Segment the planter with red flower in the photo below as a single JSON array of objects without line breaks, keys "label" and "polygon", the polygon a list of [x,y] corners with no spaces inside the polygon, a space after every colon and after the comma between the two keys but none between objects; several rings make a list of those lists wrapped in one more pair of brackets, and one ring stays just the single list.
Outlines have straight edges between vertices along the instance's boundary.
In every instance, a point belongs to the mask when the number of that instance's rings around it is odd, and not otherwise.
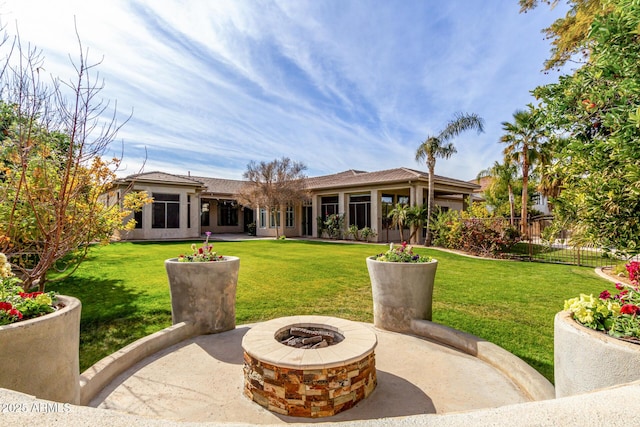
[{"label": "planter with red flower", "polygon": [[411,320],[432,320],[432,299],[434,282],[437,266],[437,260],[414,253],[413,248],[405,242],[401,245],[397,246],[390,244],[389,250],[376,256],[367,257],[366,261],[372,287],[374,319],[374,325],[379,328],[399,332],[407,332],[411,330]]},{"label": "planter with red flower", "polygon": [[213,250],[213,245],[208,242],[211,233],[208,231],[204,244],[200,247],[193,243],[191,254],[166,260],[165,265],[169,281],[172,309],[172,318],[173,324],[184,322],[196,325],[201,333],[217,333],[227,331],[235,328],[235,303],[236,291],[239,268],[239,257],[223,256]]},{"label": "planter with red flower", "polygon": [[554,323],[554,361],[556,396],[560,397],[583,393],[640,379],[640,290],[638,284],[640,266],[639,262],[632,262],[627,264],[631,285],[616,283],[616,291],[603,290],[598,297],[582,294],[578,297],[565,301],[565,310],[556,315]]},{"label": "planter with red flower", "polygon": [[49,292],[25,292],[19,279],[14,276],[4,254],[0,254],[0,359],[3,368],[0,377],[0,388],[6,388],[33,395],[42,399],[75,404],[79,403],[79,338],[81,305],[78,299]]}]

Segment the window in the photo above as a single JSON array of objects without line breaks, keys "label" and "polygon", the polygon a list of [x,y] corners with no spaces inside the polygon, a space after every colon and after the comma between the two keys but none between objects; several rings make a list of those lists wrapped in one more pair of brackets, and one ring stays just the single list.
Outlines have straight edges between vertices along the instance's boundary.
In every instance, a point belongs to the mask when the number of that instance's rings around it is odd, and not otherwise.
[{"label": "window", "polygon": [[540,193],[539,193],[536,192],[531,195],[531,201],[532,205],[541,205],[542,203],[542,197]]},{"label": "window", "polygon": [[[142,212],[144,208],[143,206],[142,208],[138,210],[133,212],[133,218],[135,222],[135,224],[134,228],[137,229],[142,229],[143,227],[143,216]],[[119,205],[122,206],[122,204],[120,201],[120,192],[118,191],[117,193],[117,197]],[[140,193],[136,191],[135,193]]]},{"label": "window", "polygon": [[356,225],[360,229],[367,227],[371,227],[371,220],[370,216],[371,204],[371,199],[370,195],[351,195],[349,203],[349,221],[350,225]]},{"label": "window", "polygon": [[294,208],[293,206],[288,206],[286,207],[285,218],[285,226],[288,228],[293,228],[294,226],[295,221]]},{"label": "window", "polygon": [[154,201],[152,205],[152,228],[180,228],[180,222],[179,218],[180,210],[180,194],[173,194],[153,193],[153,197]]},{"label": "window", "polygon": [[266,218],[266,209],[262,208],[261,208],[259,212],[260,220],[259,220],[261,229],[262,228],[266,228],[267,221]]},{"label": "window", "polygon": [[191,196],[189,195],[187,195],[187,228],[191,228]]},{"label": "window", "polygon": [[280,220],[281,213],[280,209],[278,209],[274,211],[276,212],[270,212],[270,228],[275,228],[276,226],[279,227],[281,219]]},{"label": "window", "polygon": [[209,227],[210,223],[210,202],[208,201],[203,200],[202,202],[201,200],[201,222],[200,220],[201,226]]},{"label": "window", "polygon": [[326,197],[321,197],[321,215],[323,220],[326,220],[329,215],[338,214],[338,196],[330,196]]},{"label": "window", "polygon": [[142,221],[143,219],[142,210],[140,210],[134,212],[134,220],[136,221],[135,228],[136,229],[141,229],[143,228]]},{"label": "window", "polygon": [[382,204],[382,228],[391,228],[391,219],[389,218],[389,214],[393,208],[394,195],[390,194],[382,194],[381,200]]},{"label": "window", "polygon": [[223,201],[219,202],[218,209],[218,226],[238,226],[238,209],[236,204],[232,201]]}]

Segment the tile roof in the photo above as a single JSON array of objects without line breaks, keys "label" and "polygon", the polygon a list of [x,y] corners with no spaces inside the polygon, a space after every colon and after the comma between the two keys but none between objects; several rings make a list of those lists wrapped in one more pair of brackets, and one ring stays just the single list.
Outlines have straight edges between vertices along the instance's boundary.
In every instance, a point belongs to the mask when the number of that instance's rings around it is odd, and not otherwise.
[{"label": "tile roof", "polygon": [[246,184],[246,181],[204,177],[194,176],[189,177],[203,183],[206,187],[205,192],[209,193],[226,194],[233,195],[238,194],[242,186]]},{"label": "tile roof", "polygon": [[182,176],[156,171],[155,171],[131,175],[116,181],[121,182],[147,182],[171,184],[183,185],[202,186],[204,183],[191,177]]},{"label": "tile roof", "polygon": [[[413,181],[423,181],[428,183],[428,173],[408,168],[396,168],[380,171],[370,172],[351,170],[335,174],[309,178],[307,180],[309,190],[329,188],[334,188],[385,183],[395,183]],[[461,186],[471,189],[478,187],[477,185],[469,182],[435,175],[434,182],[444,183]]]},{"label": "tile roof", "polygon": [[[397,168],[380,171],[370,172],[358,170],[349,170],[334,174],[307,178],[307,189],[314,190],[353,187],[380,184],[404,183],[411,181],[421,181],[428,184],[428,173],[408,168]],[[175,184],[180,185],[190,185],[204,187],[204,192],[231,196],[239,193],[246,181],[196,176],[175,175],[162,172],[149,172],[130,176],[119,181],[140,181]],[[479,189],[478,185],[474,183],[435,175],[435,183],[452,185],[472,190]]]}]

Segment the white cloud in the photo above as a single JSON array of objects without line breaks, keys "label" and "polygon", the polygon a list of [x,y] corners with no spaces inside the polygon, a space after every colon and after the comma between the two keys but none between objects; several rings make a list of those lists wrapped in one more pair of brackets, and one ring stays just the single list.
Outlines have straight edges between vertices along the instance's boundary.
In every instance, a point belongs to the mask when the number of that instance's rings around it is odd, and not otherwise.
[{"label": "white cloud", "polygon": [[82,42],[94,60],[105,58],[99,69],[106,82],[103,97],[118,100],[118,108],[124,115],[133,110],[135,115],[119,134],[125,146],[126,173],[136,173],[147,146],[146,170],[215,175],[239,180],[248,162],[284,156],[307,163],[311,175],[334,173],[348,168],[376,170],[402,166],[425,169],[414,161],[414,150],[425,137],[440,130],[456,111],[473,112],[485,117],[487,133],[477,136],[471,132],[455,140],[459,153],[448,160],[438,160],[436,173],[469,180],[500,157],[500,122],[511,119],[512,112],[530,101],[529,89],[552,78],[539,72],[549,50],[539,31],[562,13],[558,9],[551,14],[544,5],[529,15],[519,15],[517,1],[507,0],[491,2],[355,1],[221,1],[209,2],[109,0],[98,5],[87,1],[7,0],[0,7],[0,16],[5,24],[17,19],[22,37],[40,46],[47,56],[47,71],[65,77],[73,74],[68,60],[79,52],[73,26],[74,15]]}]

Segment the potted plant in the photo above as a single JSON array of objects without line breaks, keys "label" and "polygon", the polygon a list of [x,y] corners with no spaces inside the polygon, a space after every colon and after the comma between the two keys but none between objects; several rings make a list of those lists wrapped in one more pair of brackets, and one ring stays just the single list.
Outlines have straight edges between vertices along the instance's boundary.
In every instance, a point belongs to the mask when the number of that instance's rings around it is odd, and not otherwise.
[{"label": "potted plant", "polygon": [[15,390],[48,400],[67,403],[78,404],[80,396],[79,379],[79,339],[81,304],[77,298],[57,295],[53,292],[26,292],[22,287],[22,281],[14,275],[5,255],[0,252],[0,344],[0,358],[5,368],[14,363],[13,367],[2,370],[0,377],[0,387]]},{"label": "potted plant", "polygon": [[606,289],[597,296],[583,294],[565,301],[564,311],[557,314],[554,321],[554,361],[556,396],[561,397],[577,394],[625,383],[640,379],[640,291],[638,285],[640,263],[632,262],[627,265],[631,284],[616,283],[617,292],[613,294]]},{"label": "potted plant", "polygon": [[231,256],[222,256],[213,250],[213,245],[208,243],[211,232],[207,232],[205,241],[201,247],[193,243],[191,255],[184,255],[164,261],[169,281],[172,309],[172,323],[189,322],[199,327],[201,333],[217,333],[230,330],[235,328],[235,300],[240,258]]},{"label": "potted plant", "polygon": [[409,331],[413,319],[432,320],[432,298],[434,282],[438,261],[427,256],[415,254],[412,247],[404,242],[399,247],[391,243],[388,251],[366,259],[372,287],[374,319],[374,325],[382,329],[401,332]]}]

